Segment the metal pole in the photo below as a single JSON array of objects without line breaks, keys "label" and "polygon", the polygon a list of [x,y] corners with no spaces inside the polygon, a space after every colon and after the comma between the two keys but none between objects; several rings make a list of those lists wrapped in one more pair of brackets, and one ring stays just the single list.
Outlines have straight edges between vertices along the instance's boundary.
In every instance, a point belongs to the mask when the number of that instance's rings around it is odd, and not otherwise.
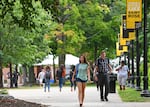
[{"label": "metal pole", "polygon": [[[130,43],[129,41],[128,48],[128,63],[129,73],[130,71]],[[130,87],[130,79],[128,79],[128,83],[127,87]]]},{"label": "metal pole", "polygon": [[121,63],[121,56],[119,56],[119,66]]},{"label": "metal pole", "polygon": [[131,78],[132,78],[131,84],[131,88],[135,88],[134,83],[134,77],[135,79],[134,74],[134,41],[133,40],[131,41],[132,47],[132,74]]},{"label": "metal pole", "polygon": [[126,52],[124,52],[124,59],[126,65]]},{"label": "metal pole", "polygon": [[140,62],[139,64],[140,59],[139,50],[139,42],[138,35],[139,37],[138,33],[138,29],[136,29],[136,89],[137,91],[141,91],[140,84],[141,80],[140,82],[140,73],[139,68]]},{"label": "metal pole", "polygon": [[147,43],[147,31],[146,33],[147,27],[147,0],[144,0],[144,70],[143,85],[143,89],[141,93],[141,96],[144,97],[150,97],[150,92],[148,90],[148,72],[147,57],[147,53],[148,49],[146,48],[148,48]]}]

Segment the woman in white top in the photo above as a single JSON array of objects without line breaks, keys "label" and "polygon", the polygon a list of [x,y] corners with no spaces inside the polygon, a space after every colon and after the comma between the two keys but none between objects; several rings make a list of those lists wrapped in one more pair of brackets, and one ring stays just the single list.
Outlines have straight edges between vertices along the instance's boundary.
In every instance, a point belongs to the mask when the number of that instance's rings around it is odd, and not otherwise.
[{"label": "woman in white top", "polygon": [[39,73],[38,77],[40,84],[41,87],[43,85],[43,81],[45,74],[45,70],[46,69],[42,68],[40,73]]},{"label": "woman in white top", "polygon": [[121,65],[120,67],[115,70],[118,71],[118,81],[120,86],[120,90],[125,90],[126,81],[128,77],[128,74],[129,70],[127,65],[126,67],[124,60],[123,62],[122,60]]}]

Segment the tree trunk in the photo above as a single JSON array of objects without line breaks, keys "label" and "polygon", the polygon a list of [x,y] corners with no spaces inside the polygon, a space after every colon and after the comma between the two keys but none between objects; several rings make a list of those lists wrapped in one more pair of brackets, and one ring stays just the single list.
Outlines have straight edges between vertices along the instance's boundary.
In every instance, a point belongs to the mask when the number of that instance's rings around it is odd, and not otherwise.
[{"label": "tree trunk", "polygon": [[97,52],[98,48],[97,43],[96,41],[94,44],[94,60],[96,63],[97,56]]},{"label": "tree trunk", "polygon": [[18,72],[18,64],[16,64],[15,69],[16,72]]},{"label": "tree trunk", "polygon": [[0,88],[3,88],[3,78],[2,65],[2,60],[0,58]]},{"label": "tree trunk", "polygon": [[35,77],[34,70],[34,66],[30,66],[32,67],[29,67],[29,83],[32,87],[32,84],[36,83],[35,82]]},{"label": "tree trunk", "polygon": [[27,83],[27,67],[24,63],[24,65],[22,65],[22,71],[23,81],[23,85],[26,85]]},{"label": "tree trunk", "polygon": [[56,72],[55,61],[55,56],[53,54],[53,69],[54,81],[56,84],[56,73],[55,70]]},{"label": "tree trunk", "polygon": [[59,54],[59,66],[62,64],[66,65],[65,64],[65,54],[61,54],[60,56]]}]

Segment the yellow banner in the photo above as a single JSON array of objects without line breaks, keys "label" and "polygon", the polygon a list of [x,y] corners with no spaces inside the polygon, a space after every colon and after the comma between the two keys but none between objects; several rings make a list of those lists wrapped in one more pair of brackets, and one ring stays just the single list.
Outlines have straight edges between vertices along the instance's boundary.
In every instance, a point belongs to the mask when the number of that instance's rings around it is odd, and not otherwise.
[{"label": "yellow banner", "polygon": [[121,56],[122,54],[122,53],[119,49],[119,42],[116,42],[116,56]]},{"label": "yellow banner", "polygon": [[[133,32],[129,32],[127,33],[128,37],[129,38],[123,38],[123,29],[121,25],[120,28],[120,34],[119,39],[120,45],[126,45],[127,40],[128,41],[135,40],[135,31]],[[128,30],[127,28],[126,30]]]},{"label": "yellow banner", "polygon": [[129,37],[130,41],[133,40],[137,39],[136,38],[135,31],[133,32],[129,32]]},{"label": "yellow banner", "polygon": [[122,46],[122,50],[119,50],[119,45],[120,47],[119,42],[116,42],[116,56],[121,56],[124,52],[128,52],[128,46]]},{"label": "yellow banner", "polygon": [[128,52],[128,46],[123,46],[123,50],[120,51],[124,52]]},{"label": "yellow banner", "polygon": [[121,53],[118,49],[116,52],[116,56],[121,56],[122,55],[122,51]]},{"label": "yellow banner", "polygon": [[142,0],[126,0],[126,7],[127,21],[127,29],[135,29],[135,22],[141,22],[142,20]]}]

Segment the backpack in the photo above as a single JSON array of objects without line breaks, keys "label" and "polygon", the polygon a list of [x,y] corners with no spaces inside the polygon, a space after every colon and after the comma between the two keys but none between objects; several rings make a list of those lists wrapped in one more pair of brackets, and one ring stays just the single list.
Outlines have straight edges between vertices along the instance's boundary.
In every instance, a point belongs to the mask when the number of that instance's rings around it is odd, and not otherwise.
[{"label": "backpack", "polygon": [[46,79],[50,79],[51,72],[50,71],[46,71],[45,77]]},{"label": "backpack", "polygon": [[57,72],[57,77],[60,78],[62,77],[62,70],[59,69]]},{"label": "backpack", "polygon": [[75,68],[76,72],[75,77],[77,78],[79,65],[78,63]]}]

